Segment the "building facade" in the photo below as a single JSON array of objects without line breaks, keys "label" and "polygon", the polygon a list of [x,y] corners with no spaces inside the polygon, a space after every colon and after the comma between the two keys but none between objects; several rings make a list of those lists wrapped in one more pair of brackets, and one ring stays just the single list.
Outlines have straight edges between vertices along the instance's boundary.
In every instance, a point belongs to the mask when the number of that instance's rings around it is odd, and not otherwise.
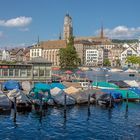
[{"label": "building facade", "polygon": [[53,64],[53,66],[59,66],[59,58],[58,53],[59,55],[59,50],[62,48],[66,48],[66,41],[64,40],[53,40],[51,41],[43,41],[38,44],[33,46],[30,50],[30,60],[32,60],[32,59],[37,57],[41,57],[45,58],[45,59]]},{"label": "building facade", "polygon": [[124,50],[123,46],[121,45],[115,45],[115,47],[114,47],[109,50],[108,57],[112,67],[119,67],[121,64],[121,54]]},{"label": "building facade", "polygon": [[121,62],[121,66],[125,66],[126,64],[126,58],[130,56],[138,56],[138,54],[137,50],[136,50],[130,46],[131,47],[126,48],[121,54],[121,58],[120,56]]},{"label": "building facade", "polygon": [[12,79],[14,80],[23,81],[27,81],[27,80],[32,82],[33,81],[40,81],[44,82],[52,80],[51,79],[51,69],[52,63],[48,62],[44,59],[40,58],[36,58],[31,61],[27,63],[29,64],[0,64],[0,80],[1,82],[4,81]]},{"label": "building facade", "polygon": [[85,52],[85,65],[88,66],[102,66],[103,64],[103,49],[99,48],[95,48],[93,49],[86,49]]},{"label": "building facade", "polygon": [[11,60],[10,56],[10,52],[7,50],[1,50],[0,53],[0,60],[3,61],[10,61]]}]

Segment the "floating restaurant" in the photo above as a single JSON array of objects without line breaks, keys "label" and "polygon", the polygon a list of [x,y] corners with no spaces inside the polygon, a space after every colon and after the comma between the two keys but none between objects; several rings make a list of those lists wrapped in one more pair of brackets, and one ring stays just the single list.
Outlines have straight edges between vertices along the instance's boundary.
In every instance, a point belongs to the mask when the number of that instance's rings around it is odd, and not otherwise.
[{"label": "floating restaurant", "polygon": [[40,81],[44,82],[46,81],[50,81],[51,79],[51,69],[52,63],[47,61],[46,59],[40,57],[38,58],[33,58],[32,60],[25,64],[0,64],[0,82],[6,81],[12,79],[12,80],[25,81],[25,80],[30,81],[36,82]]}]

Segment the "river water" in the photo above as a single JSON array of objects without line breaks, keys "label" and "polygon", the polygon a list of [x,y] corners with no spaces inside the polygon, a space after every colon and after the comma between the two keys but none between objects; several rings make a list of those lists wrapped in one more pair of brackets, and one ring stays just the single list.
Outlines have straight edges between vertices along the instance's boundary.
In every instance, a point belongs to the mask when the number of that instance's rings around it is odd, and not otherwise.
[{"label": "river water", "polygon": [[80,106],[75,106],[67,109],[67,114],[65,119],[64,117],[63,108],[49,108],[42,116],[34,112],[23,114],[17,114],[16,122],[13,122],[12,115],[0,115],[0,139],[13,140],[24,140],[28,139],[33,140],[31,139],[38,140],[59,140],[63,139],[70,140],[95,140],[93,139],[100,140],[140,140],[140,103],[128,103],[128,110],[125,103],[117,105],[112,109],[102,108],[102,107],[91,105],[90,108],[90,113],[87,106],[88,105]]},{"label": "river water", "polygon": [[[0,140],[39,140],[63,140],[61,139],[68,140],[140,140],[140,103],[129,103],[127,108],[125,102],[121,104],[116,104],[114,108],[110,109],[97,106],[91,105],[89,111],[87,105],[68,107],[67,109],[66,118],[64,118],[64,110],[61,106],[60,108],[54,107],[50,107],[45,111],[41,115],[33,111],[29,113],[22,114],[18,113],[16,117],[16,122],[13,121],[13,112],[7,115],[0,115]],[[95,76],[92,71],[85,74],[93,80],[106,80],[106,78],[110,78],[109,81],[113,78],[121,80],[124,79],[131,79],[125,74],[121,77],[119,73],[114,74],[110,74],[108,77],[104,76],[102,77],[100,72],[99,77]],[[131,77],[132,80],[135,79],[139,80],[139,76],[135,77]]]}]

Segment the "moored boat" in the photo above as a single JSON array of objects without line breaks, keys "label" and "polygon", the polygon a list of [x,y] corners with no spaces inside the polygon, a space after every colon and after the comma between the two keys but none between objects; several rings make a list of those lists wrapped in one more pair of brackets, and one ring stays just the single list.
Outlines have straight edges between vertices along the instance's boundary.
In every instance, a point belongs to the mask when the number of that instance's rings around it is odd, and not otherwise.
[{"label": "moored boat", "polygon": [[9,112],[11,108],[12,104],[8,97],[1,91],[0,92],[0,114],[3,113],[7,112],[8,111]]},{"label": "moored boat", "polygon": [[93,82],[92,85],[94,88],[103,89],[118,89],[119,87],[113,83],[105,82]]},{"label": "moored boat", "polygon": [[121,93],[117,92],[116,90],[102,89],[102,92],[106,93],[111,95],[115,103],[116,102],[121,102],[122,101],[122,97]]}]

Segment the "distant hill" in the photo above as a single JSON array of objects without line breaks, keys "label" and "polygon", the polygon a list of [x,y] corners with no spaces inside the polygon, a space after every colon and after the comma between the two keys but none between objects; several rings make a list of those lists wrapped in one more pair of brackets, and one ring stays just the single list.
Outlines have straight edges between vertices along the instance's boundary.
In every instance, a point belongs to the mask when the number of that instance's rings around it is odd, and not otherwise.
[{"label": "distant hill", "polygon": [[138,42],[138,39],[133,39],[125,40],[113,39],[112,38],[112,42],[115,43],[129,43],[127,44],[131,43],[135,43]]}]

